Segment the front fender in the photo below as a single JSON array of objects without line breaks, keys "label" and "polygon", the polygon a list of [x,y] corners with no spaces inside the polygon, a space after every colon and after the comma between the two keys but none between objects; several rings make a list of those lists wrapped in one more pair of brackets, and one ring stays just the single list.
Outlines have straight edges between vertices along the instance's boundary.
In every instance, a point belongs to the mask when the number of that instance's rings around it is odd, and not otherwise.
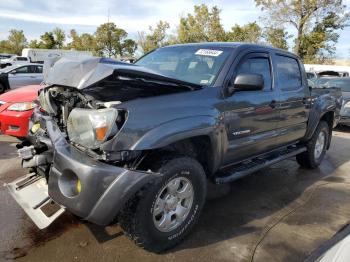
[{"label": "front fender", "polygon": [[204,135],[212,136],[215,132],[218,127],[216,119],[211,116],[196,116],[178,119],[177,119],[164,123],[157,127],[151,130],[146,133],[133,145],[132,150],[146,150],[160,148],[164,147],[177,141],[183,140],[187,138]]},{"label": "front fender", "polygon": [[219,168],[222,161],[223,152],[222,147],[222,140],[224,125],[220,123],[219,117],[218,120],[212,116],[196,116],[194,117],[182,118],[167,122],[153,129],[146,133],[136,142],[132,148],[134,150],[149,150],[163,148],[176,142],[191,138],[202,136],[208,137],[210,141],[210,148],[209,152],[204,152],[210,160],[208,171],[212,173]]}]

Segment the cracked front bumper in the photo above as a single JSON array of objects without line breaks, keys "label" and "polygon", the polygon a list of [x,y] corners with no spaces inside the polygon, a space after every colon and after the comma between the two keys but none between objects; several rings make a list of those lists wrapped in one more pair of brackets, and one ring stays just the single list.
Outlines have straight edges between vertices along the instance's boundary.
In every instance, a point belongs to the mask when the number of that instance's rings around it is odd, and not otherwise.
[{"label": "cracked front bumper", "polygon": [[[50,197],[55,201],[73,213],[91,222],[102,225],[106,225],[113,221],[120,210],[123,206],[138,190],[152,179],[156,178],[158,174],[147,172],[135,171],[115,166],[96,160],[68,143],[55,123],[51,119],[46,119],[46,127],[54,148],[54,154],[53,163],[49,175],[48,188]],[[73,174],[79,178],[81,185],[81,192],[73,197],[65,195],[60,182],[61,178],[69,173]]]},{"label": "cracked front bumper", "polygon": [[[108,225],[114,220],[121,209],[128,200],[143,186],[151,180],[159,176],[155,173],[131,170],[111,165],[97,160],[89,156],[68,143],[65,137],[56,124],[50,117],[42,116],[43,123],[51,140],[51,145],[53,152],[53,159],[49,173],[48,180],[48,195],[53,201],[74,214],[84,219],[99,225]],[[80,192],[75,195],[68,195],[64,189],[65,183],[63,183],[65,178],[72,175],[80,180]],[[28,213],[35,223],[35,219]]]}]

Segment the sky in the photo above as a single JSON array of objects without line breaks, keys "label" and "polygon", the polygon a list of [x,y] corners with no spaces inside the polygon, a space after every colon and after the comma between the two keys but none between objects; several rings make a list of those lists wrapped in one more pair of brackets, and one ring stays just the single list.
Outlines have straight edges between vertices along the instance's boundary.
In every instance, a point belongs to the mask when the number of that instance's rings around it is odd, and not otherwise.
[{"label": "sky", "polygon": [[[70,29],[75,29],[80,33],[91,33],[95,32],[97,26],[108,21],[108,12],[110,21],[116,23],[118,27],[122,28],[128,32],[130,38],[136,38],[139,31],[146,31],[150,25],[153,26],[160,20],[164,20],[169,22],[171,26],[171,31],[175,31],[180,18],[188,13],[193,12],[193,6],[204,3],[211,7],[217,5],[221,10],[221,21],[225,29],[228,30],[235,24],[243,25],[249,22],[260,21],[259,18],[262,14],[259,8],[255,7],[254,0],[201,0],[130,0],[128,1],[116,0],[5,0],[0,0],[0,39],[7,39],[9,29],[19,29],[23,30],[28,40],[37,39],[45,32],[51,30],[56,27],[60,27],[68,33]],[[350,59],[350,26],[341,31],[336,54],[338,58]],[[350,12],[350,0],[345,0],[348,9]]]}]

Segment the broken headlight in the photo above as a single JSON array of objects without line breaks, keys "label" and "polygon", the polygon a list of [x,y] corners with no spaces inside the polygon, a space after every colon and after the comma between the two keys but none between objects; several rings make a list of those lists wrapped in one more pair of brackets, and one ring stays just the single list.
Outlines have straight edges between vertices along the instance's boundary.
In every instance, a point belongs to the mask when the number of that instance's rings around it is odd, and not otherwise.
[{"label": "broken headlight", "polygon": [[38,98],[41,109],[42,109],[47,113],[51,115],[56,115],[57,113],[57,108],[56,104],[52,101],[49,90],[45,89],[43,90],[41,90],[41,91]]},{"label": "broken headlight", "polygon": [[74,108],[71,112],[68,118],[67,127],[68,134],[70,141],[92,149],[96,149],[111,136],[117,133],[118,129],[116,124],[116,120],[118,116],[118,110],[113,108],[99,109],[98,110],[92,109],[88,109]]}]

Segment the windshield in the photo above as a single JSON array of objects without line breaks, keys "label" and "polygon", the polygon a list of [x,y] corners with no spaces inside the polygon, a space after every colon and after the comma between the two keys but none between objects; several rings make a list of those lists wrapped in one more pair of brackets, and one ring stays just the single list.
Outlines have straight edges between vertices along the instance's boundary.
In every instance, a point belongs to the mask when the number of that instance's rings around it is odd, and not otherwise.
[{"label": "windshield", "polygon": [[327,84],[327,86],[331,87],[335,87],[342,88],[340,89],[344,92],[350,92],[350,79],[348,78],[346,79],[336,79],[330,80]]},{"label": "windshield", "polygon": [[159,74],[169,77],[188,82],[196,84],[209,86],[213,84],[223,65],[233,48],[227,48],[215,47],[207,48],[196,46],[176,46],[172,47],[158,49],[143,57],[135,63],[135,64],[152,70]]}]

